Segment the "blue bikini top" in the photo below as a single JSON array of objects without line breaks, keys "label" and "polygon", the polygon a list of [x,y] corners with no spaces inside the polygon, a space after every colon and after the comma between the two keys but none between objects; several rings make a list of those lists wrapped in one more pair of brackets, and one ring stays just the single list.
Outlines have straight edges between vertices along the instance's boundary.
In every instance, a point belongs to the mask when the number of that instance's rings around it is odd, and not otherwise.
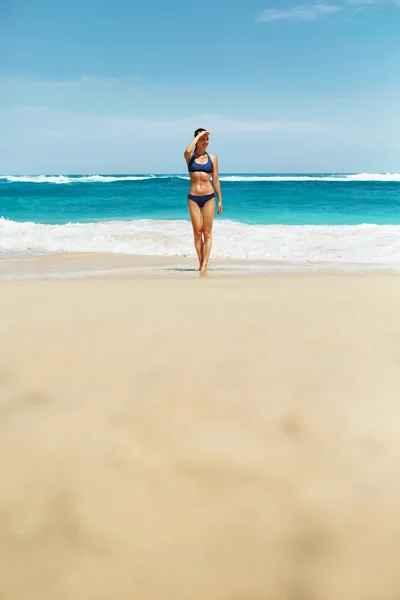
[{"label": "blue bikini top", "polygon": [[191,172],[203,172],[212,173],[212,165],[213,167],[212,161],[208,153],[206,152],[208,159],[208,161],[204,164],[197,163],[195,160],[195,153],[193,153],[189,161],[188,166],[188,171]]}]

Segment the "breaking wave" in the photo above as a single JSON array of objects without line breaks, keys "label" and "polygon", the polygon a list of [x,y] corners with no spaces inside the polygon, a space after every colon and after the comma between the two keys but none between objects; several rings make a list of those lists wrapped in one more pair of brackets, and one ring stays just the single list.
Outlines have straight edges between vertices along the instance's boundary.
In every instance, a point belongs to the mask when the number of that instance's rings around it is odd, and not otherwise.
[{"label": "breaking wave", "polygon": [[[213,255],[226,258],[293,262],[302,261],[343,263],[400,264],[400,226],[367,224],[351,226],[307,225],[251,225],[224,220],[214,223]],[[122,253],[135,255],[178,256],[194,255],[191,224],[186,221],[141,220],[80,223],[70,223],[63,225],[38,224],[31,222],[18,222],[0,218],[0,251],[2,255],[32,255],[66,252]]]}]

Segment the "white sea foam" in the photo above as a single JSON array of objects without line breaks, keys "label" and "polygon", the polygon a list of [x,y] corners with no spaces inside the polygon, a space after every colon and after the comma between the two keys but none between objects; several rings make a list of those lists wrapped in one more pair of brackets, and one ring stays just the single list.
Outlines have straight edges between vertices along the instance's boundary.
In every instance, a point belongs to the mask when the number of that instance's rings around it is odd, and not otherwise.
[{"label": "white sea foam", "polygon": [[376,174],[360,173],[362,174],[336,175],[290,175],[286,176],[282,175],[248,176],[239,176],[235,175],[227,176],[221,176],[220,181],[233,182],[305,182],[312,181],[319,182],[319,181],[334,182],[400,182],[400,174]]},{"label": "white sea foam", "polygon": [[45,175],[27,176],[13,176],[9,175],[7,176],[0,176],[0,180],[3,179],[13,183],[19,182],[24,183],[45,183],[60,184],[77,183],[94,182],[109,183],[121,181],[138,181],[155,178],[151,175],[145,176],[137,176],[133,175],[127,176],[107,176],[97,175],[79,176],[73,177],[60,175],[56,176]]},{"label": "white sea foam", "polygon": [[[396,173],[378,174],[361,173],[359,174],[299,175],[221,175],[220,180],[226,182],[231,182],[235,183],[244,182],[307,182],[311,181],[322,182],[400,182],[400,174]],[[138,181],[152,179],[162,179],[173,177],[178,179],[189,180],[189,175],[137,175],[115,176],[94,175],[76,176],[75,177],[60,175],[56,176],[48,175],[22,176],[5,175],[0,177],[0,180],[4,180],[11,183],[43,183],[58,184],[81,183],[111,183],[125,181]]]},{"label": "white sea foam", "polygon": [[[214,227],[213,256],[238,259],[299,262],[359,263],[381,265],[400,265],[400,226],[389,225],[319,226],[250,225],[224,220],[216,220]],[[90,223],[69,223],[65,225],[47,225],[28,222],[21,223],[0,218],[0,252],[3,256],[30,255],[63,252],[102,252],[162,256],[193,256],[191,223],[184,221],[137,220]]]},{"label": "white sea foam", "polygon": [[[236,183],[259,182],[351,182],[400,182],[400,174],[395,173],[377,174],[362,173],[358,174],[352,174],[296,175],[219,175],[219,181]],[[189,175],[178,175],[177,179],[190,180]]]}]

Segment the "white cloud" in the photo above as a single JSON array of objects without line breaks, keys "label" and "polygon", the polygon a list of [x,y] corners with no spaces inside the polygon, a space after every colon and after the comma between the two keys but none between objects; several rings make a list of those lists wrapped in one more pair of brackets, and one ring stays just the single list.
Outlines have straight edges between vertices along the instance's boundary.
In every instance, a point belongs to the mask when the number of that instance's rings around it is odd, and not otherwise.
[{"label": "white cloud", "polygon": [[400,0],[345,0],[347,7],[350,11],[352,8],[355,14],[365,11],[369,9],[377,9],[385,6],[388,7],[395,7],[400,8]]},{"label": "white cloud", "polygon": [[[250,133],[264,133],[280,131],[307,131],[318,128],[317,124],[306,121],[289,120],[285,121],[279,120],[263,120],[241,119],[215,114],[205,114],[195,118],[191,118],[189,122],[204,122],[211,131],[219,134]],[[187,130],[188,125],[186,124],[187,120],[180,120],[176,122],[185,126],[183,130]]]},{"label": "white cloud", "polygon": [[390,4],[391,4],[397,7],[400,7],[400,0],[346,0],[347,4],[359,6],[375,5]]},{"label": "white cloud", "polygon": [[[221,172],[299,172],[396,171],[395,142],[400,136],[392,115],[388,114],[386,120],[374,121],[369,111],[357,119],[345,120],[334,119],[331,123],[324,122],[324,115],[315,120],[288,115],[286,120],[247,119],[235,114],[193,112],[191,116],[179,117],[172,115],[144,115],[137,111],[124,114],[85,114],[41,106],[14,106],[0,111],[0,168],[5,174],[80,173],[184,173],[183,150],[191,138],[194,129],[200,126],[211,129],[211,151],[220,156]],[[301,114],[296,109],[291,115]]]},{"label": "white cloud", "polygon": [[369,6],[388,4],[400,8],[400,0],[345,0],[344,4],[329,4],[318,2],[314,4],[303,4],[284,9],[272,8],[264,10],[255,20],[259,22],[269,22],[283,20],[314,21],[320,18],[332,15],[351,6],[358,7],[360,10]]},{"label": "white cloud", "polygon": [[16,77],[10,77],[0,78],[0,86],[8,87],[23,86],[30,86],[52,88],[64,88],[76,86],[88,86],[105,85],[124,84],[137,83],[140,77],[135,75],[131,75],[118,77],[100,77],[84,75],[75,79],[65,80],[36,79],[32,78]]},{"label": "white cloud", "polygon": [[103,77],[83,76],[78,79],[76,83],[85,83],[95,85],[99,84],[103,85],[107,85],[117,83],[127,83],[136,82],[141,77],[134,75],[128,75],[130,76],[116,77]]},{"label": "white cloud", "polygon": [[282,131],[306,131],[320,129],[319,125],[310,121],[290,120],[244,119],[225,115],[205,113],[183,118],[163,118],[158,116],[127,114],[123,115],[101,114],[81,114],[43,106],[24,105],[12,107],[4,121],[10,125],[10,133],[18,122],[22,131],[26,127],[38,135],[82,138],[83,130],[85,135],[96,139],[104,137],[119,139],[131,138],[139,133],[144,136],[158,138],[173,130],[176,135],[185,135],[193,130],[200,124],[215,133],[222,134],[247,133],[262,133]]},{"label": "white cloud", "polygon": [[273,8],[264,10],[256,19],[258,21],[268,22],[282,20],[306,20],[311,21],[338,12],[341,6],[321,3],[317,3],[315,4],[305,4],[286,9],[277,9]]},{"label": "white cloud", "polygon": [[232,135],[262,135],[296,132],[305,132],[327,130],[326,126],[304,120],[284,120],[242,119],[234,116],[214,114],[199,114],[182,118],[131,114],[120,115],[106,114],[81,114],[43,106],[26,106],[15,106],[2,114],[0,122],[6,142],[5,147],[16,144],[17,148],[23,145],[25,149],[31,146],[46,152],[51,148],[56,152],[68,147],[71,153],[87,148],[100,147],[116,150],[120,153],[123,148],[131,150],[140,140],[141,149],[148,146],[154,149],[154,143],[167,149],[171,143],[171,131],[175,143],[180,140],[181,146],[189,135],[200,125],[208,129],[219,138],[228,138]]},{"label": "white cloud", "polygon": [[347,4],[361,6],[366,5],[370,5],[379,3],[382,0],[347,0]]}]

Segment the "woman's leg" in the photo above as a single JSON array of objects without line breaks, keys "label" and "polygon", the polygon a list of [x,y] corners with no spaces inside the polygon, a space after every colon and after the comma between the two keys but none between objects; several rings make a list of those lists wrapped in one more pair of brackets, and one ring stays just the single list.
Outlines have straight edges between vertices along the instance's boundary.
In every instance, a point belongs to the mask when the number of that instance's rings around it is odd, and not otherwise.
[{"label": "woman's leg", "polygon": [[215,197],[206,202],[202,210],[202,230],[204,243],[203,248],[203,258],[200,269],[201,272],[206,272],[211,249],[212,245],[212,231],[215,209],[216,202]]},{"label": "woman's leg", "polygon": [[194,239],[194,243],[196,251],[198,256],[199,262],[199,269],[203,262],[203,251],[202,228],[202,216],[201,209],[195,201],[188,199],[188,207],[192,225],[193,229]]}]

